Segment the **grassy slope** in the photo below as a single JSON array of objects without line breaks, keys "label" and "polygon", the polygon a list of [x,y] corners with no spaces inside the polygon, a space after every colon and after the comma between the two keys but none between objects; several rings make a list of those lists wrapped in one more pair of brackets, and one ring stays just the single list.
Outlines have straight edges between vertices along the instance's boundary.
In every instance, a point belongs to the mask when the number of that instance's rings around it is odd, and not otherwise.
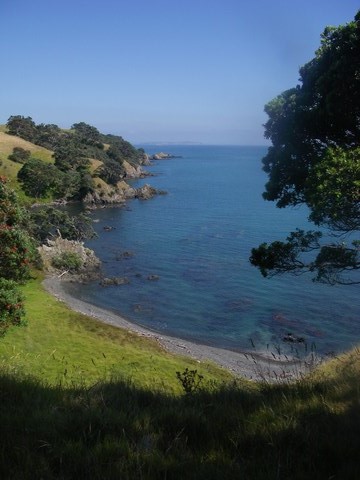
[{"label": "grassy slope", "polygon": [[60,382],[68,384],[79,383],[91,384],[114,375],[121,376],[125,379],[132,379],[139,387],[155,387],[169,391],[179,391],[179,383],[176,379],[176,370],[197,369],[209,380],[230,380],[230,375],[215,367],[172,355],[164,351],[157,343],[121,329],[106,325],[71,310],[42,289],[40,277],[33,280],[23,287],[26,298],[26,305],[28,325],[23,328],[13,328],[0,342],[0,362],[7,371],[32,375],[53,385]]},{"label": "grassy slope", "polygon": [[8,157],[13,151],[13,147],[20,147],[31,152],[32,156],[49,163],[53,163],[52,152],[42,147],[37,146],[18,137],[5,133],[5,127],[1,125],[0,132],[0,175],[3,175],[7,177],[10,185],[17,193],[20,200],[26,203],[32,203],[36,200],[27,197],[21,189],[19,184],[17,181],[17,174],[22,166],[21,164],[9,160]]}]

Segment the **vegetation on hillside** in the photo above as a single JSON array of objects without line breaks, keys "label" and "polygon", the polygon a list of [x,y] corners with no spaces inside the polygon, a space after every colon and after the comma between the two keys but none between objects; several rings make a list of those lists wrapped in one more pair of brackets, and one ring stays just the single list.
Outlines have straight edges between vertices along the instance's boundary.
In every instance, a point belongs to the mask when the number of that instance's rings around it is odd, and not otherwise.
[{"label": "vegetation on hillside", "polygon": [[279,208],[306,204],[311,212],[309,218],[316,226],[325,228],[332,236],[332,241],[322,242],[323,232],[298,230],[290,234],[286,242],[277,241],[270,244],[264,243],[252,251],[251,263],[259,267],[264,276],[287,272],[298,274],[307,271],[315,273],[314,280],[332,284],[351,284],[360,283],[360,240],[356,237],[360,224],[360,16],[360,10],[353,21],[343,26],[326,28],[323,32],[321,45],[313,59],[300,69],[300,85],[282,93],[266,105],[265,110],[269,117],[265,127],[265,137],[273,141],[264,160],[264,171],[270,176],[263,195],[266,200],[276,201]]},{"label": "vegetation on hillside", "polygon": [[[52,164],[43,163],[43,158],[39,158],[24,146],[15,145],[12,152],[7,155],[7,159],[22,165],[17,168],[17,177],[26,196],[38,199],[44,198],[51,199],[83,199],[87,193],[92,192],[96,189],[94,178],[99,178],[114,186],[127,175],[123,166],[124,160],[132,165],[138,166],[144,162],[144,151],[136,148],[119,136],[102,134],[94,127],[83,122],[75,123],[70,129],[66,131],[53,124],[42,124],[36,125],[32,118],[19,115],[9,117],[6,125],[8,134],[52,152]],[[98,168],[94,171],[91,164],[95,161],[100,161]]]},{"label": "vegetation on hillside", "polygon": [[21,325],[24,314],[23,298],[17,286],[30,278],[30,262],[35,259],[35,252],[34,243],[26,228],[27,214],[24,208],[18,205],[15,193],[6,185],[6,179],[0,176],[0,336],[4,335],[8,328],[13,325]]}]

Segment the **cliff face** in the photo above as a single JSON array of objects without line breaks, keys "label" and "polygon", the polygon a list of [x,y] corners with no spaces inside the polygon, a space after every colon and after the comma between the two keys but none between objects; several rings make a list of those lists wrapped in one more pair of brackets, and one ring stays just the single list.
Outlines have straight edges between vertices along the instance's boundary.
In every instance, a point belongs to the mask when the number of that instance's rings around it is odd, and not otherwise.
[{"label": "cliff face", "polygon": [[140,178],[146,175],[144,171],[142,169],[140,165],[136,166],[131,165],[131,164],[126,161],[123,161],[122,165],[125,170],[127,179],[128,178]]}]

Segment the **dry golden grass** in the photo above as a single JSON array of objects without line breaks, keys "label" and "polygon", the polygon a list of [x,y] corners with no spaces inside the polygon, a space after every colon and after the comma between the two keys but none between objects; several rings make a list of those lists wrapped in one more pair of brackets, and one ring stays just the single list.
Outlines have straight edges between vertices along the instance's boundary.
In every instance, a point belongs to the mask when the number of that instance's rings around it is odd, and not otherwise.
[{"label": "dry golden grass", "polygon": [[103,163],[101,160],[95,159],[90,159],[90,166],[89,168],[92,175],[96,170],[96,169],[100,167]]},{"label": "dry golden grass", "polygon": [[31,152],[32,156],[45,162],[52,163],[54,162],[52,155],[53,152],[42,147],[35,145],[16,136],[5,133],[6,126],[0,126],[0,175],[6,176],[8,178],[10,186],[17,191],[17,192],[23,201],[25,197],[24,194],[21,190],[17,181],[17,174],[22,166],[22,164],[14,162],[8,159],[8,157],[13,151],[13,147],[20,147]]},{"label": "dry golden grass", "polygon": [[52,153],[53,152],[43,147],[35,145],[16,136],[6,134],[4,131],[0,131],[0,158],[2,161],[7,160],[8,155],[12,153],[14,147],[20,147],[31,152],[32,156],[40,159],[49,163],[53,163]]}]

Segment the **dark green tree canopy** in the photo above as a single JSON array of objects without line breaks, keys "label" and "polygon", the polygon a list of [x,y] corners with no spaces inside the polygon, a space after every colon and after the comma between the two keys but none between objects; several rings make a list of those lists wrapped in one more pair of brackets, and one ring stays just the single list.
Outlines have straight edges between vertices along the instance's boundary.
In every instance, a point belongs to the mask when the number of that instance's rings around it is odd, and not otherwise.
[{"label": "dark green tree canopy", "polygon": [[10,154],[7,158],[15,162],[20,163],[24,163],[30,159],[31,153],[29,150],[26,150],[21,147],[14,147],[13,150],[12,154]]},{"label": "dark green tree canopy", "polygon": [[19,115],[10,116],[6,124],[9,134],[18,136],[28,141],[32,142],[35,138],[37,133],[36,126],[34,122],[31,117],[26,117]]},{"label": "dark green tree canopy", "polygon": [[[309,219],[317,225],[328,229],[329,233],[343,237],[326,244],[319,244],[319,237],[313,238],[313,232],[293,232],[285,242],[264,243],[257,249],[253,249],[251,261],[265,276],[290,271],[297,273],[307,270],[316,272],[315,280],[330,283],[360,283],[356,275],[360,269],[359,244],[354,237],[359,229],[360,189],[360,11],[353,21],[343,26],[326,28],[321,39],[321,45],[314,58],[300,69],[300,85],[282,93],[264,107],[269,118],[265,125],[265,137],[273,142],[262,162],[269,179],[263,196],[267,200],[276,201],[278,207],[292,206],[304,203],[310,208]],[[304,261],[309,251],[318,251],[318,255],[311,261]]]},{"label": "dark green tree canopy", "polygon": [[17,176],[22,185],[24,192],[28,195],[37,198],[42,198],[48,196],[52,191],[56,190],[57,185],[61,182],[61,173],[54,165],[45,163],[41,160],[32,157],[28,162],[25,163],[19,171]]}]

